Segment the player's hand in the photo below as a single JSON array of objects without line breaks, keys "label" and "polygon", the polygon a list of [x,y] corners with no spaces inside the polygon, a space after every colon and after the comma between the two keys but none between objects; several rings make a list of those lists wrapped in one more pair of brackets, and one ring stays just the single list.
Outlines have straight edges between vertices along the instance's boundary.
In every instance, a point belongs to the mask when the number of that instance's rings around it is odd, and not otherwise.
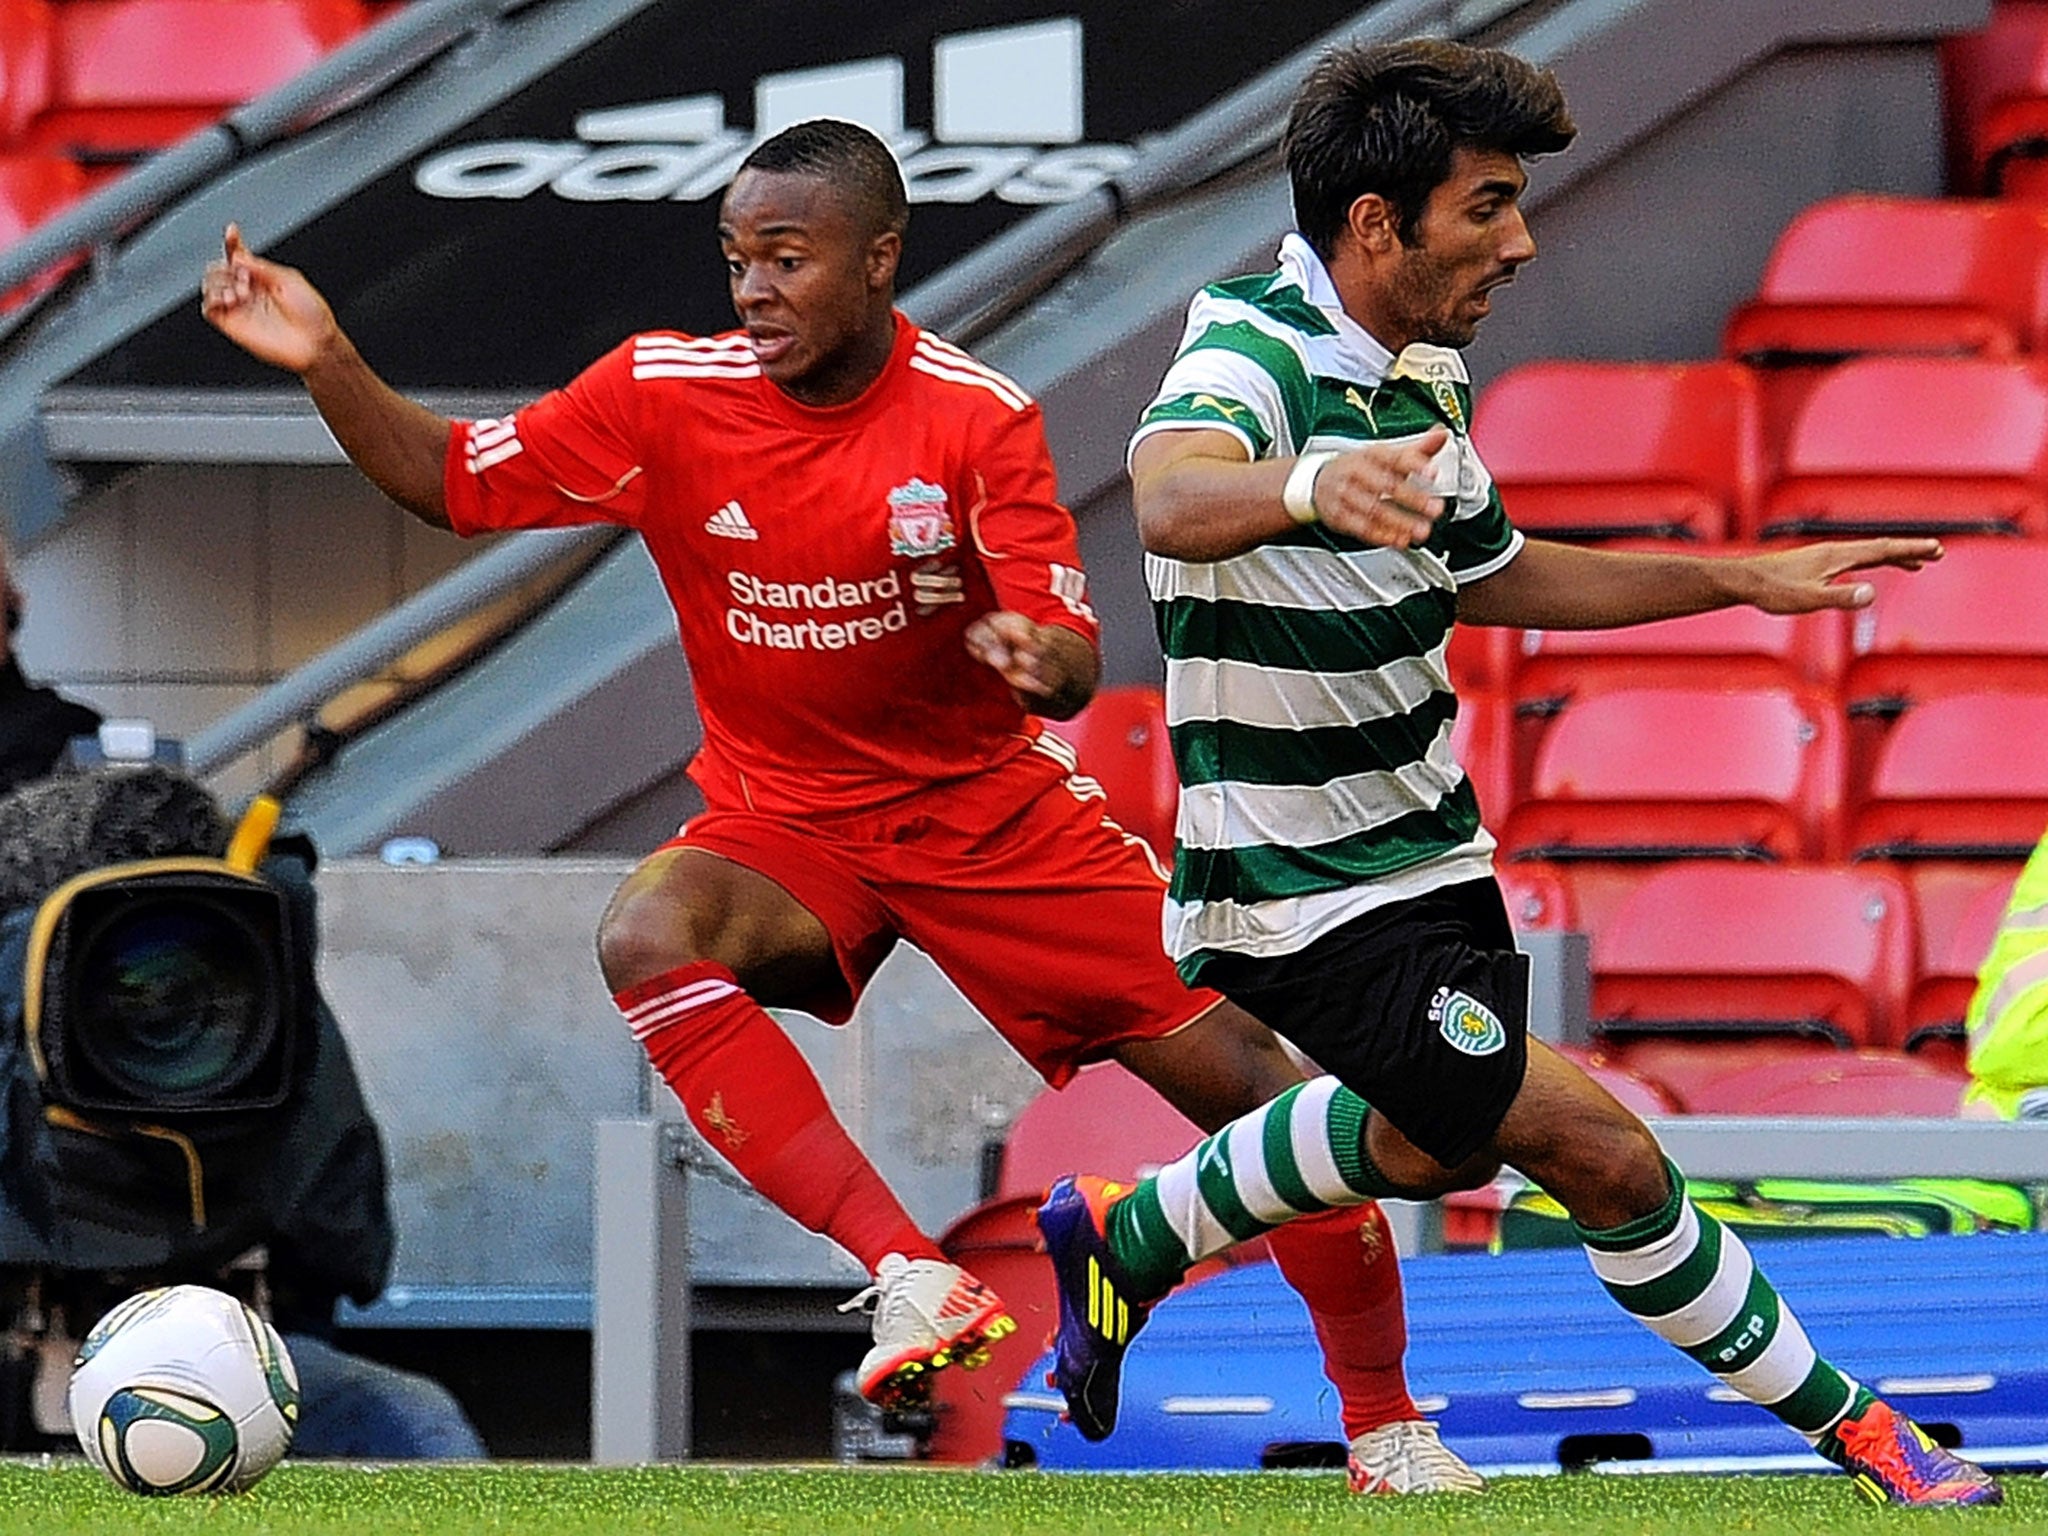
[{"label": "player's hand", "polygon": [[1327,464],[1317,476],[1313,495],[1319,521],[1334,530],[1367,544],[1398,549],[1416,548],[1427,542],[1446,503],[1432,488],[1432,462],[1449,440],[1449,431],[1439,425],[1414,441],[1400,446],[1372,443],[1344,453]]},{"label": "player's hand", "polygon": [[1768,613],[1792,615],[1832,608],[1860,609],[1872,603],[1876,590],[1870,583],[1837,581],[1848,573],[1882,567],[1914,570],[1943,556],[1942,545],[1933,538],[1875,538],[1816,543],[1747,557],[1741,560],[1743,600]]},{"label": "player's hand", "polygon": [[258,359],[301,375],[310,369],[341,339],[339,328],[325,299],[298,270],[261,259],[248,250],[237,226],[230,224],[225,233],[223,256],[208,265],[202,279],[201,314],[212,325]]},{"label": "player's hand", "polygon": [[976,619],[964,633],[968,654],[994,669],[1013,690],[1027,700],[1051,699],[1065,685],[1064,669],[1057,668],[1049,644],[1049,630],[1020,613],[999,610]]}]

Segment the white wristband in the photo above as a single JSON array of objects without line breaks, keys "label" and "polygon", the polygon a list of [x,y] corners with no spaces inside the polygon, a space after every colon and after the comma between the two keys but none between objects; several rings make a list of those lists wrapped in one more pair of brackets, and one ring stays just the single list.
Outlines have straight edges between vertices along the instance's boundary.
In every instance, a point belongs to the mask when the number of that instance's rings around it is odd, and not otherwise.
[{"label": "white wristband", "polygon": [[1319,451],[1300,455],[1296,460],[1283,486],[1282,497],[1283,506],[1293,520],[1302,525],[1317,523],[1319,515],[1314,502],[1315,483],[1321,471],[1330,461],[1339,456],[1336,451]]}]

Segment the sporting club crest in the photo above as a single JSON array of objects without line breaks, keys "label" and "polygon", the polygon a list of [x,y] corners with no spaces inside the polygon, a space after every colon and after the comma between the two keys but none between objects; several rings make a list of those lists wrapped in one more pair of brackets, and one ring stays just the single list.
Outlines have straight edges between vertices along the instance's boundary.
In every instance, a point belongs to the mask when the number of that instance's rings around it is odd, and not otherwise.
[{"label": "sporting club crest", "polygon": [[1426,387],[1443,417],[1461,435],[1467,434],[1469,428],[1456,386],[1466,378],[1463,366],[1456,353],[1447,349],[1415,343],[1397,357],[1389,371],[1389,377],[1414,379]]},{"label": "sporting club crest", "polygon": [[888,492],[890,548],[892,555],[922,559],[955,547],[956,537],[945,489],[914,478]]},{"label": "sporting club crest", "polygon": [[1455,388],[1451,382],[1441,378],[1430,380],[1430,389],[1443,414],[1455,430],[1462,435],[1468,433],[1469,429]]},{"label": "sporting club crest", "polygon": [[1429,1019],[1438,1025],[1440,1034],[1455,1050],[1476,1057],[1490,1055],[1503,1049],[1506,1043],[1506,1032],[1500,1020],[1482,1004],[1463,992],[1440,987],[1433,996],[1428,1012]]}]

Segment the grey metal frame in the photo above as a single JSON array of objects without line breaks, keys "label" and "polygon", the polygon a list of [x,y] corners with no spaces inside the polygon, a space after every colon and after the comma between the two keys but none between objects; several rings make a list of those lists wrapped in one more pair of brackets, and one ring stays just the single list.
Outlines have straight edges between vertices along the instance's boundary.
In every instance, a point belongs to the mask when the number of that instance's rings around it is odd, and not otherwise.
[{"label": "grey metal frame", "polygon": [[680,1460],[689,1452],[689,1283],[675,1256],[686,1254],[687,1184],[681,1164],[677,1122],[600,1120],[596,1128],[594,1290],[592,1329],[592,1460],[603,1467]]}]

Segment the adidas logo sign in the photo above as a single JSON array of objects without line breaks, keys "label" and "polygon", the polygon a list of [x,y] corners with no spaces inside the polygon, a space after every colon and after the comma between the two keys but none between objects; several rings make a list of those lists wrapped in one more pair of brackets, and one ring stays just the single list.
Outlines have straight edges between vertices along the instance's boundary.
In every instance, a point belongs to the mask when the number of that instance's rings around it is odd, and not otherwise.
[{"label": "adidas logo sign", "polygon": [[749,521],[737,500],[731,500],[715,511],[705,524],[706,531],[719,536],[749,541],[759,540],[759,532]]},{"label": "adidas logo sign", "polygon": [[560,135],[464,144],[433,155],[414,168],[415,189],[434,198],[520,200],[547,190],[576,203],[698,201],[718,195],[755,144],[797,121],[833,116],[864,124],[888,142],[900,161],[910,202],[969,203],[989,198],[1024,207],[1065,202],[1085,195],[1133,163],[1138,151],[1127,145],[1084,142],[1083,28],[1078,16],[933,36],[930,48],[932,123],[928,129],[904,122],[910,61],[893,54],[767,74],[754,81],[752,130],[727,124],[725,95],[712,92],[584,110],[573,117],[574,142]]}]

